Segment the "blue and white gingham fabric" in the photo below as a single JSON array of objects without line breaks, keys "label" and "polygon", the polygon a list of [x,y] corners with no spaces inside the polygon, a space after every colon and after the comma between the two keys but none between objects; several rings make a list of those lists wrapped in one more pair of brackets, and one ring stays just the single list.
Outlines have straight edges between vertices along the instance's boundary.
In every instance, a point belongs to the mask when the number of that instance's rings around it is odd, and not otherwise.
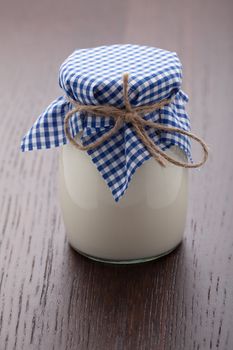
[{"label": "blue and white gingham fabric", "polygon": [[[188,100],[187,95],[181,91],[182,73],[182,67],[176,53],[152,47],[127,44],[128,45],[112,45],[74,51],[64,62],[60,67],[59,82],[60,86],[64,91],[66,96],[62,96],[53,101],[39,117],[24,137],[21,144],[22,151],[56,147],[66,144],[67,140],[64,131],[64,119],[67,112],[73,108],[72,104],[67,100],[67,96],[82,104],[100,105],[107,104],[123,108],[123,91],[122,76],[124,72],[129,72],[129,99],[133,107],[157,102],[163,99],[173,97],[173,102],[158,111],[145,115],[144,118],[170,126],[178,127],[184,130],[190,131],[189,118],[185,111],[185,105]],[[124,194],[136,169],[151,157],[147,150],[138,138],[130,123],[125,123],[121,129],[111,138],[95,149],[87,151],[96,167],[108,185],[115,200],[118,201]],[[110,117],[92,116],[85,112],[76,112],[70,120],[70,128],[73,138],[78,132],[82,133],[81,141],[85,145],[96,140],[113,126],[114,120]],[[177,133],[157,132],[153,129],[147,127],[148,134],[157,145],[163,150],[175,145],[185,152],[189,160],[191,159],[190,141],[188,137]]]}]

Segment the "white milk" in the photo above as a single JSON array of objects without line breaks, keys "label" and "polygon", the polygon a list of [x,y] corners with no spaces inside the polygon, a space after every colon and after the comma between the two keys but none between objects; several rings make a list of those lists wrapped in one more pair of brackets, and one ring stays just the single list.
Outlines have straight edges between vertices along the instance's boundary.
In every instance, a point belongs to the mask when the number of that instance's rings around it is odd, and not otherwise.
[{"label": "white milk", "polygon": [[[153,159],[146,161],[134,174],[128,189],[118,203],[115,202],[110,190],[86,152],[80,151],[70,144],[62,147],[60,157],[60,169],[59,184],[61,205],[69,243],[75,249],[85,255],[102,260],[113,260],[117,262],[136,262],[132,260],[150,260],[170,252],[181,242],[184,230],[187,205],[188,170],[169,164],[164,169]],[[184,162],[186,158],[180,149],[174,147],[166,152]]]}]

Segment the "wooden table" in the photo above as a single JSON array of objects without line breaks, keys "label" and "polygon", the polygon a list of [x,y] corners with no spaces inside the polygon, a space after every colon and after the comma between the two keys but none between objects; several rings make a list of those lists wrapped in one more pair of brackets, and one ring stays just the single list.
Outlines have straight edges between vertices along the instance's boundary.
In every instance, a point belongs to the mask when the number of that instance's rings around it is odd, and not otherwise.
[{"label": "wooden table", "polygon": [[[232,1],[202,0],[153,1],[125,0],[112,1],[103,0],[94,2],[89,0],[67,1],[44,0],[35,2],[25,0],[18,2],[1,3],[0,20],[1,51],[0,62],[0,144],[0,235],[1,239],[0,268],[0,349],[17,350],[25,349],[114,350],[167,350],[212,349],[233,350],[233,176],[232,146],[233,134],[232,95],[233,88]],[[19,148],[21,138],[37,117],[50,102],[62,93],[58,86],[58,69],[63,60],[76,48],[89,47],[105,44],[130,42],[155,46],[177,51],[184,65],[184,77],[183,88],[190,96],[189,110],[192,121],[192,129],[204,138],[210,146],[209,162],[199,171],[190,171],[190,194],[189,211],[183,244],[170,255],[157,261],[135,266],[113,266],[92,262],[74,252],[67,243],[58,200],[57,174],[59,149],[21,154]]]}]

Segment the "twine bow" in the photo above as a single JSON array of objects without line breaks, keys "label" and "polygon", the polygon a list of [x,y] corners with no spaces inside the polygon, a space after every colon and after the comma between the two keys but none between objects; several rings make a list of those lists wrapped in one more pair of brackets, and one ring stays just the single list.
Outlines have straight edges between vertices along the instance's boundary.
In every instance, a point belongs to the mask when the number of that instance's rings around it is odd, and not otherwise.
[{"label": "twine bow", "polygon": [[[123,109],[108,105],[82,105],[73,100],[69,100],[73,104],[75,108],[68,112],[65,117],[64,124],[64,128],[66,136],[75,147],[80,150],[88,150],[93,149],[101,145],[105,141],[107,140],[121,128],[124,122],[131,123],[138,137],[147,149],[153,158],[163,167],[166,165],[166,160],[171,163],[184,168],[195,168],[199,167],[205,163],[208,157],[208,149],[206,143],[199,137],[192,133],[176,127],[167,126],[163,124],[143,119],[143,115],[160,109],[171,102],[172,98],[163,100],[157,103],[135,107],[130,104],[128,93],[128,75],[126,72],[123,76],[123,89],[124,107]],[[146,126],[165,132],[173,133],[174,132],[188,136],[199,143],[202,147],[203,151],[203,158],[200,162],[194,163],[188,163],[176,160],[176,159],[170,156],[159,148],[151,139],[145,131]],[[115,124],[108,132],[92,143],[85,146],[80,144],[74,140],[70,133],[69,126],[69,119],[78,111],[87,112],[96,116],[113,117],[115,120]]]}]

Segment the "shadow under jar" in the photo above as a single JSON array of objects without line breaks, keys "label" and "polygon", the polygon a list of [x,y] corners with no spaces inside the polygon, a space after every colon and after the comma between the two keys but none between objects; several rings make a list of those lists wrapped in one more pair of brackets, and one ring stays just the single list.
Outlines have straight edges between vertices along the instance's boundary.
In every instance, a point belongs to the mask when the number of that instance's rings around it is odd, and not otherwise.
[{"label": "shadow under jar", "polygon": [[[59,166],[59,189],[61,206],[69,243],[76,251],[94,260],[113,263],[135,263],[153,260],[169,253],[179,245],[183,237],[187,207],[188,169],[180,167],[167,163],[166,167],[162,167],[152,158],[144,162],[134,175],[125,194],[119,202],[115,202],[108,187],[86,152],[77,150],[71,143],[61,147]],[[187,161],[186,156],[178,147],[174,146],[165,152],[180,161]]]}]

